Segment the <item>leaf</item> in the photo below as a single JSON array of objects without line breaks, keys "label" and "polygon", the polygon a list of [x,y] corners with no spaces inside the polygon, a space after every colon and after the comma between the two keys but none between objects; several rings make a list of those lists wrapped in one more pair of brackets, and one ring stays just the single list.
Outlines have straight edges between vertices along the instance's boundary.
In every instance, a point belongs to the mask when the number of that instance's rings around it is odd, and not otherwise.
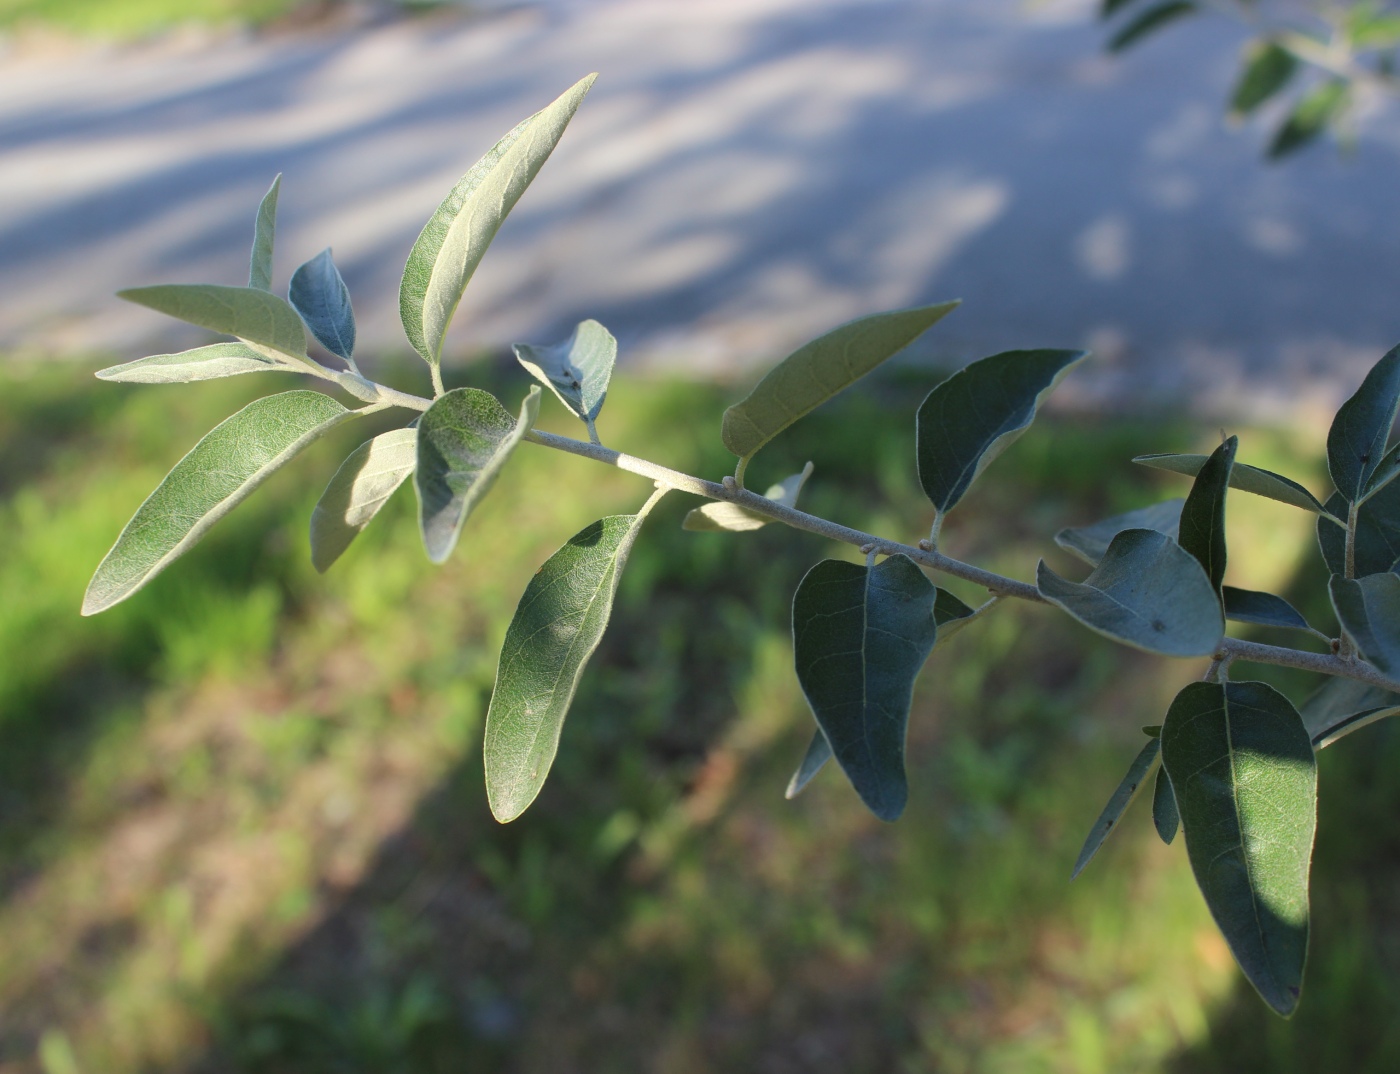
[{"label": "leaf", "polygon": [[798,796],[805,788],[811,780],[833,757],[831,747],[819,726],[815,731],[811,740],[797,769],[794,773],[785,791],[785,798],[791,800]]},{"label": "leaf", "polygon": [[959,632],[973,620],[977,611],[946,590],[938,587],[934,600],[933,617],[937,627],[937,634],[935,645],[941,644]]},{"label": "leaf", "polygon": [[1334,610],[1343,629],[1355,642],[1365,657],[1387,675],[1400,675],[1400,576],[1389,573],[1379,573],[1356,579],[1347,579],[1337,575],[1331,577],[1329,589]]},{"label": "leaf", "polygon": [[1231,469],[1238,444],[1237,437],[1231,436],[1215,450],[1198,472],[1182,511],[1179,544],[1193,555],[1205,570],[1217,594],[1221,591],[1227,560],[1225,521],[1225,503]]},{"label": "leaf", "polygon": [[331,249],[327,248],[297,269],[291,278],[289,290],[289,301],[315,337],[327,350],[348,362],[352,359],[356,336],[355,322],[348,289],[332,259]]},{"label": "leaf", "polygon": [[421,417],[418,428],[415,485],[419,500],[420,529],[430,561],[440,564],[446,560],[455,546],[466,518],[491,488],[508,457],[532,427],[538,415],[540,389],[533,385],[522,404],[519,418],[514,420],[491,394],[474,388],[457,388],[439,397]]},{"label": "leaf", "polygon": [[81,614],[94,615],[129,597],[195,543],[218,521],[309,443],[355,413],[319,392],[299,390],[257,399],[216,427],[182,458],[136,512],[96,570],[85,595]]},{"label": "leaf", "polygon": [[659,492],[635,515],[611,516],[595,522],[573,537],[547,560],[527,586],[506,634],[487,717],[483,750],[488,798],[493,815],[504,824],[518,817],[538,795],[556,755],[563,724],[585,666],[606,631],[621,574],[644,519],[660,496]]},{"label": "leaf", "polygon": [[[1276,500],[1315,513],[1326,513],[1323,504],[1301,485],[1284,476],[1236,461],[1231,468],[1229,484],[1231,488]],[[1195,477],[1208,458],[1206,455],[1165,453],[1144,455],[1133,458],[1134,463]]]},{"label": "leaf", "polygon": [[1349,734],[1381,719],[1400,714],[1400,696],[1382,688],[1349,679],[1337,677],[1327,679],[1302,706],[1300,712],[1316,751],[1324,748]]},{"label": "leaf", "polygon": [[263,345],[282,354],[304,359],[306,352],[305,332],[300,317],[286,301],[263,290],[212,285],[186,285],[172,284],[118,291],[118,297],[207,329],[235,336],[250,343]]},{"label": "leaf", "polygon": [[1031,423],[1041,402],[1075,364],[1087,356],[1087,352],[1063,350],[1008,351],[973,362],[934,388],[920,406],[917,418],[917,456],[919,476],[924,490],[941,515],[953,507],[984,468],[1017,439]]},{"label": "leaf", "polygon": [[1111,37],[1107,47],[1110,52],[1120,52],[1146,36],[1183,17],[1194,13],[1198,10],[1197,5],[1186,0],[1170,0],[1170,2],[1160,3],[1144,11]]},{"label": "leaf", "polygon": [[1223,586],[1223,596],[1226,619],[1267,626],[1302,630],[1321,637],[1326,637],[1311,627],[1301,613],[1282,597],[1270,593]]},{"label": "leaf", "polygon": [[872,568],[830,559],[815,565],[800,582],[793,603],[794,656],[798,680],[834,755],[862,800],[881,819],[891,821],[901,815],[908,797],[904,766],[904,741],[914,681],[934,644],[937,630],[933,612],[937,591],[908,556],[893,555]]},{"label": "leaf", "polygon": [[1155,781],[1153,799],[1153,822],[1158,835],[1165,844],[1170,845],[1174,840],[1179,828],[1180,820],[1176,801],[1170,779],[1164,767],[1159,767]]},{"label": "leaf", "polygon": [[1283,89],[1298,69],[1298,61],[1294,55],[1275,41],[1263,40],[1252,44],[1231,97],[1230,112],[1237,118],[1248,116]]},{"label": "leaf", "polygon": [[1061,529],[1054,537],[1055,543],[1061,548],[1074,554],[1092,566],[1096,566],[1101,560],[1114,536],[1126,529],[1148,529],[1155,530],[1176,539],[1184,499],[1176,498],[1131,511],[1082,527]]},{"label": "leaf", "polygon": [[1142,748],[1095,822],[1084,842],[1071,875],[1071,881],[1077,877],[1097,853],[1128,807],[1145,781],[1149,771],[1157,759],[1160,747],[1159,739],[1151,738]]},{"label": "leaf", "polygon": [[[736,504],[721,501],[706,504],[687,513],[683,522],[683,529],[691,531],[717,531],[746,532],[760,529],[772,520],[765,516]],[[800,492],[813,471],[813,464],[809,461],[801,472],[771,486],[764,495],[768,498],[789,507],[795,507]]]},{"label": "leaf", "polygon": [[[839,734],[836,754],[863,799],[882,819],[893,820],[902,810],[907,791],[903,768],[903,739],[913,680],[936,639],[938,595],[945,596],[944,610],[952,619],[972,612],[958,600],[934,588],[908,558],[898,555],[871,569],[836,561],[824,561],[807,574],[794,600],[794,635],[799,680],[819,722],[819,733],[829,745],[828,734]],[[798,789],[820,765],[821,747],[814,744],[802,766],[814,765],[800,785],[796,776],[792,784]],[[849,608],[832,608],[846,599],[856,602]],[[840,649],[846,640],[856,647],[853,652]]]},{"label": "leaf", "polygon": [[1132,2],[1132,0],[1102,0],[1100,8],[1100,19],[1105,20],[1114,14],[1117,10],[1126,4]]},{"label": "leaf", "polygon": [[400,314],[409,342],[431,367],[439,364],[444,334],[466,287],[502,223],[554,149],[596,76],[591,73],[539,112],[518,124],[464,174],[429,220],[413,245],[404,271],[400,291]]},{"label": "leaf", "polygon": [[910,344],[960,304],[956,301],[871,315],[843,325],[796,350],[766,374],[744,400],[728,408],[723,415],[721,437],[728,451],[746,460],[778,434]]},{"label": "leaf", "polygon": [[1400,345],[1384,355],[1368,373],[1359,388],[1339,409],[1329,430],[1327,446],[1329,472],[1338,492],[1350,502],[1359,499],[1382,460],[1400,401]]},{"label": "leaf", "polygon": [[253,372],[272,371],[295,372],[297,367],[276,362],[243,343],[220,343],[172,354],[155,355],[100,370],[95,375],[100,379],[119,382],[154,384],[202,381]]},{"label": "leaf", "polygon": [[1333,80],[1324,83],[1307,94],[1296,104],[1288,117],[1276,133],[1267,150],[1267,157],[1277,160],[1308,145],[1323,133],[1343,112],[1350,102],[1350,88],[1344,80]]},{"label": "leaf", "polygon": [[[1358,507],[1354,558],[1356,576],[1363,576],[1391,571],[1400,561],[1400,482],[1391,482],[1372,496],[1362,501]],[[1319,545],[1325,562],[1332,574],[1345,575],[1345,533],[1344,528],[1322,518],[1317,525]],[[1335,493],[1327,502],[1328,511],[1339,512],[1345,517],[1349,505],[1340,493]]]},{"label": "leaf", "polygon": [[386,501],[416,468],[418,435],[416,428],[403,428],[385,432],[360,445],[342,464],[324,491],[311,516],[310,537],[313,564],[318,572],[325,572],[349,546],[356,536],[377,514]]},{"label": "leaf", "polygon": [[1316,763],[1309,736],[1298,713],[1284,696],[1266,684],[1254,682],[1199,683],[1187,685],[1171,704],[1162,731],[1162,759],[1175,792],[1190,862],[1207,904],[1241,968],[1268,1004],[1281,1015],[1291,1015],[1299,1000],[1308,941],[1308,874],[1316,821]]},{"label": "leaf", "polygon": [[250,266],[248,288],[271,292],[273,250],[275,234],[277,206],[282,176],[280,172],[274,179],[269,189],[261,201],[256,215],[254,237],[250,258]]},{"label": "leaf", "polygon": [[579,323],[568,340],[551,346],[512,345],[517,359],[535,378],[551,389],[565,406],[592,430],[605,399],[617,352],[617,342],[610,332],[598,322],[590,319]]},{"label": "leaf", "polygon": [[1223,636],[1224,624],[1220,602],[1211,583],[1195,558],[1164,534],[1148,529],[1123,530],[1112,540],[1103,559],[1083,583],[1070,582],[1055,573],[1041,560],[1036,579],[1041,595],[1089,628],[1133,647],[1173,656],[1206,656],[1215,652]]}]

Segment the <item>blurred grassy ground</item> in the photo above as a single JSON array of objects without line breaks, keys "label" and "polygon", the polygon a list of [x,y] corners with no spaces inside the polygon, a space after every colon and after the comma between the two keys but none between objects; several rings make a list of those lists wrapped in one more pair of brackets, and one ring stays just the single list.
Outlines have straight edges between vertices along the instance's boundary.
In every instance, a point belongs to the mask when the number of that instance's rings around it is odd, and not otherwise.
[{"label": "blurred grassy ground", "polygon": [[[0,0],[0,30],[40,28],[88,36],[120,39],[137,38],[182,25],[229,26],[258,26],[287,21],[307,23],[333,15],[348,0]],[[464,0],[387,0],[395,6],[407,10],[425,10],[454,3],[461,4]]]},{"label": "blurred grassy ground", "polygon": [[[832,770],[792,804],[781,793],[811,726],[791,671],[787,602],[798,578],[818,557],[854,553],[774,526],[752,535],[688,534],[678,524],[693,500],[675,493],[658,507],[629,564],[613,626],[584,680],[550,784],[529,814],[505,828],[488,817],[477,746],[499,643],[517,596],[547,553],[597,516],[636,507],[649,491],[640,479],[526,445],[444,569],[431,568],[418,545],[407,489],[324,578],[311,569],[304,540],[311,507],[336,463],[369,429],[317,444],[136,598],[93,620],[76,615],[87,577],[137,503],[205,429],[271,384],[257,378],[167,389],[95,385],[76,367],[0,367],[0,1030],[0,1073],[277,1072],[646,1071],[1359,1071],[1400,1069],[1396,1008],[1400,737],[1381,724],[1325,753],[1314,951],[1301,1015],[1277,1022],[1240,980],[1194,889],[1181,846],[1161,847],[1141,806],[1077,883],[1065,880],[1085,831],[1174,689],[1201,669],[1125,652],[1043,609],[1006,606],[938,651],[918,686],[910,738],[911,807],[895,826],[873,820]],[[1049,417],[996,464],[945,531],[954,552],[1026,577],[1041,553],[1068,570],[1048,534],[1184,490],[1176,479],[1129,466],[1132,453],[1202,447],[1218,434],[1163,420]],[[930,521],[912,469],[912,414],[929,378],[905,370],[822,410],[763,452],[753,484],[817,463],[805,504],[820,514],[909,539]],[[622,379],[610,395],[602,429],[610,444],[713,477],[731,466],[715,435],[725,394],[709,386]],[[1232,498],[1233,582],[1286,588],[1324,621],[1316,578],[1298,568],[1310,548],[1306,517],[1279,504]],[[1318,459],[1275,433],[1247,432],[1241,457],[1321,485]],[[470,372],[513,404],[525,383],[484,365]],[[551,402],[545,426],[570,431]]]}]

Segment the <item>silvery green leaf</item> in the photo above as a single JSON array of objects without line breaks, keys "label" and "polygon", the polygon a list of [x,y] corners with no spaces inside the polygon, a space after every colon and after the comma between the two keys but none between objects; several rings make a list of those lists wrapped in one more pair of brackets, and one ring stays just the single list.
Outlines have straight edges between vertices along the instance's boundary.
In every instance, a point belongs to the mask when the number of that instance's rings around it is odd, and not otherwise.
[{"label": "silvery green leaf", "polygon": [[331,251],[329,247],[302,265],[293,273],[289,288],[289,300],[313,335],[327,350],[348,362],[352,359],[356,336],[355,322],[348,289],[332,259]]},{"label": "silvery green leaf", "polygon": [[[1235,461],[1231,469],[1230,488],[1269,498],[1319,514],[1326,513],[1325,506],[1305,488],[1291,479],[1267,470]],[[1194,477],[1205,463],[1209,456],[1198,454],[1161,453],[1138,456],[1131,460],[1138,464]]]},{"label": "silvery green leaf", "polygon": [[937,627],[932,613],[937,591],[909,557],[895,554],[872,568],[829,559],[814,566],[800,582],[793,603],[794,656],[798,680],[834,756],[866,805],[882,820],[895,820],[902,812],[908,795],[904,761],[905,735],[914,682],[935,642]]},{"label": "silvery green leaf", "polygon": [[785,792],[785,798],[791,800],[800,794],[812,779],[826,764],[833,756],[831,748],[822,730],[817,727],[800,763],[790,780]]},{"label": "silvery green leaf", "polygon": [[435,563],[444,563],[455,546],[466,518],[490,489],[507,459],[534,424],[538,414],[540,389],[532,386],[515,420],[490,393],[471,388],[454,389],[439,397],[421,417],[418,428],[415,485],[419,501],[420,527],[428,557]]},{"label": "silvery green leaf", "polygon": [[[759,529],[768,524],[772,519],[733,503],[718,501],[703,505],[688,512],[683,521],[683,529],[691,531],[714,531],[747,532]],[[765,493],[765,497],[789,507],[796,507],[797,500],[803,487],[813,471],[813,464],[809,461],[801,472],[771,486]]]},{"label": "silvery green leaf", "polygon": [[1266,592],[1254,591],[1225,586],[1223,592],[1226,619],[1261,625],[1302,630],[1320,637],[1324,636],[1310,626],[1300,612],[1282,597]]},{"label": "silvery green leaf", "polygon": [[596,76],[591,73],[538,113],[519,123],[466,172],[439,206],[418,237],[410,253],[401,282],[400,297],[401,318],[410,344],[434,368],[439,364],[444,334],[468,283],[502,223],[554,149]]},{"label": "silvery green leaf", "polygon": [[272,267],[278,197],[280,189],[281,173],[274,178],[269,189],[261,201],[256,215],[254,239],[250,257],[249,288],[271,291]]},{"label": "silvery green leaf", "polygon": [[570,337],[561,343],[549,346],[514,344],[513,349],[519,362],[537,379],[552,390],[565,406],[592,430],[605,399],[617,352],[617,341],[600,322],[590,319],[579,323]]},{"label": "silvery green leaf", "polygon": [[1355,731],[1379,720],[1400,714],[1400,696],[1382,688],[1345,678],[1328,678],[1302,706],[1300,712],[1315,749],[1319,750]]},{"label": "silvery green leaf", "polygon": [[[1356,577],[1393,571],[1400,562],[1400,482],[1392,481],[1358,504],[1354,556]],[[1346,574],[1345,529],[1322,516],[1317,525],[1318,542],[1325,562],[1333,574],[1342,575]],[[1347,502],[1340,493],[1335,493],[1327,502],[1329,511],[1339,511],[1345,519],[1348,509]]]},{"label": "silvery green leaf", "polygon": [[1137,755],[1090,830],[1076,861],[1070,879],[1075,879],[1097,853],[1128,807],[1145,781],[1150,770],[1157,760],[1160,747],[1159,739],[1150,738]]},{"label": "silvery green leaf", "polygon": [[1238,441],[1232,435],[1214,451],[1198,472],[1181,514],[1178,543],[1195,557],[1205,571],[1217,593],[1222,588],[1227,559],[1225,520],[1225,505],[1230,476]]},{"label": "silvery green leaf", "polygon": [[308,444],[354,413],[319,392],[301,390],[282,393],[254,401],[209,432],[172,470],[135,513],[97,569],[85,595],[82,614],[93,615],[132,595],[203,536],[208,529]]},{"label": "silvery green leaf", "polygon": [[934,388],[920,406],[917,418],[917,456],[919,477],[924,489],[940,516],[953,508],[981,472],[1031,425],[1040,404],[1073,366],[1087,356],[1087,352],[1062,350],[1028,350],[1005,352],[973,362]]},{"label": "silvery green leaf", "polygon": [[298,372],[298,366],[279,363],[240,342],[209,345],[178,353],[156,355],[100,370],[95,375],[100,379],[120,382],[154,384],[192,382],[220,378],[253,372],[275,371]]},{"label": "silvery green leaf", "polygon": [[1065,528],[1055,534],[1054,541],[1061,548],[1074,554],[1092,566],[1097,566],[1114,536],[1126,529],[1152,529],[1176,539],[1184,499],[1176,498],[1114,516],[1083,527]]},{"label": "silvery green leaf", "polygon": [[1107,48],[1111,52],[1119,52],[1170,23],[1199,10],[1196,4],[1187,0],[1166,0],[1143,10],[1109,40]]},{"label": "silvery green leaf", "polygon": [[392,494],[415,471],[417,456],[417,429],[403,428],[385,432],[360,445],[341,465],[323,493],[311,516],[310,537],[313,564],[318,572],[325,572],[347,548],[358,534],[373,518]]},{"label": "silvery green leaf", "polygon": [[487,717],[483,753],[489,804],[495,818],[504,823],[517,818],[539,794],[557,752],[562,726],[585,667],[606,630],[622,570],[646,515],[659,497],[657,493],[637,515],[609,516],[583,529],[546,561],[527,586],[506,634]]},{"label": "silvery green leaf", "polygon": [[1327,445],[1329,471],[1338,492],[1349,502],[1359,498],[1382,460],[1400,401],[1400,347],[1396,347],[1383,356],[1368,373],[1359,388],[1339,409],[1329,431]]},{"label": "silvery green leaf", "polygon": [[1155,829],[1163,842],[1168,845],[1172,843],[1179,829],[1180,819],[1175,797],[1170,780],[1164,767],[1159,767],[1155,781],[1153,799],[1153,820]]},{"label": "silvery green leaf", "polygon": [[1165,535],[1154,530],[1138,529],[1122,531],[1114,537],[1100,563],[1082,584],[1062,579],[1041,560],[1036,578],[1040,594],[1089,628],[1131,646],[1171,656],[1204,656],[1214,653],[1223,637],[1224,623],[1220,601],[1211,583],[1196,559]]},{"label": "silvery green leaf", "polygon": [[1196,683],[1185,686],[1170,706],[1162,731],[1162,758],[1174,791],[1192,869],[1209,908],[1242,970],[1267,1003],[1282,1016],[1290,1015],[1299,1001],[1308,942],[1309,921],[1308,875],[1316,822],[1317,773],[1313,747],[1302,720],[1287,698],[1266,684],[1256,682]]},{"label": "silvery green leaf", "polygon": [[1329,588],[1333,607],[1342,628],[1355,642],[1365,657],[1387,675],[1400,675],[1400,576],[1389,573],[1379,573],[1356,579],[1347,579],[1337,575],[1332,575]]},{"label": "silvery green leaf", "polygon": [[302,321],[293,308],[283,299],[260,289],[231,287],[216,285],[180,285],[176,284],[130,289],[119,292],[117,296],[201,327],[235,336],[249,343],[259,344],[286,355],[303,359],[306,354],[306,340]]},{"label": "silvery green leaf", "polygon": [[721,436],[726,449],[746,460],[778,434],[907,346],[958,305],[957,301],[878,314],[846,323],[793,352],[765,375],[744,400],[728,408],[723,415]]}]

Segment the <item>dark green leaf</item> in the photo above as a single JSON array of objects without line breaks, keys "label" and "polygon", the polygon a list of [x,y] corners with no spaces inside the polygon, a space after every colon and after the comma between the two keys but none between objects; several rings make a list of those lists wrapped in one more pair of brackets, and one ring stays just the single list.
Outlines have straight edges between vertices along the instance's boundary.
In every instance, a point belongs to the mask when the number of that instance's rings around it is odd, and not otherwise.
[{"label": "dark green leaf", "polygon": [[1400,347],[1396,347],[1383,356],[1368,373],[1359,388],[1339,409],[1329,431],[1327,445],[1329,471],[1338,492],[1350,502],[1359,499],[1384,457],[1387,443],[1400,401]]},{"label": "dark green leaf", "polygon": [[1326,131],[1343,113],[1350,101],[1350,90],[1346,81],[1334,80],[1320,85],[1299,100],[1286,120],[1276,133],[1267,151],[1268,158],[1277,160],[1308,145]]},{"label": "dark green leaf", "polygon": [[1182,509],[1185,501],[1177,498],[1138,509],[1082,527],[1061,529],[1054,537],[1055,543],[1061,548],[1074,554],[1092,566],[1096,566],[1101,560],[1114,536],[1126,529],[1152,529],[1176,539]]},{"label": "dark green leaf", "polygon": [[1179,544],[1194,556],[1206,572],[1218,594],[1221,588],[1227,562],[1225,520],[1225,505],[1230,476],[1238,441],[1232,436],[1215,450],[1198,472],[1182,512],[1179,530]]},{"label": "dark green leaf", "polygon": [[1347,735],[1381,719],[1400,714],[1400,696],[1382,688],[1338,677],[1328,679],[1304,704],[1300,711],[1315,748],[1320,750]]},{"label": "dark green leaf", "polygon": [[556,100],[515,127],[465,173],[436,210],[414,243],[405,267],[400,290],[401,319],[411,346],[433,367],[439,364],[443,338],[466,286],[504,220],[552,152],[597,75],[591,74],[574,85]]},{"label": "dark green leaf", "polygon": [[415,470],[417,455],[417,431],[413,428],[402,428],[383,433],[359,446],[344,462],[333,477],[313,511],[310,524],[310,538],[313,564],[318,572],[325,572],[347,548],[362,529],[369,523],[392,494]]},{"label": "dark green leaf", "polygon": [[[1290,479],[1267,470],[1237,462],[1231,468],[1229,487],[1269,498],[1316,513],[1324,513],[1324,506],[1307,489]],[[1139,464],[1195,477],[1209,456],[1204,455],[1167,453],[1136,456],[1132,461]]]},{"label": "dark green leaf", "polygon": [[1316,765],[1309,735],[1292,703],[1271,687],[1258,682],[1200,683],[1188,684],[1171,704],[1162,732],[1162,759],[1175,793],[1192,868],[1208,906],[1241,968],[1268,1004],[1281,1015],[1291,1015],[1299,1000],[1308,941],[1308,874],[1316,821]]},{"label": "dark green leaf", "polygon": [[275,178],[260,203],[255,220],[255,232],[250,258],[250,266],[248,287],[271,292],[272,267],[277,207],[281,176],[280,172]]},{"label": "dark green leaf", "polygon": [[[771,521],[768,517],[747,509],[737,504],[722,501],[705,504],[688,512],[683,521],[683,529],[691,531],[714,531],[747,532],[761,528]],[[771,486],[764,495],[768,498],[789,507],[795,507],[801,491],[813,471],[813,464],[809,461],[801,472]]]},{"label": "dark green leaf", "polygon": [[793,799],[802,792],[810,781],[832,757],[832,750],[819,726],[815,731],[807,749],[798,767],[791,778],[785,792],[785,797],[789,800]]},{"label": "dark green leaf", "polygon": [[1159,755],[1160,741],[1152,737],[1142,748],[1118,786],[1113,793],[1089,832],[1076,861],[1071,876],[1071,881],[1078,876],[1096,854],[1133,800]]},{"label": "dark green leaf", "polygon": [[1153,802],[1153,818],[1154,826],[1159,836],[1165,844],[1169,845],[1173,842],[1179,827],[1179,815],[1176,801],[1169,777],[1164,767],[1158,769],[1154,787]]},{"label": "dark green leaf", "polygon": [[420,527],[428,557],[435,563],[444,563],[454,548],[466,518],[491,488],[509,456],[532,427],[539,411],[540,388],[532,386],[515,420],[490,393],[471,388],[454,389],[439,397],[421,417],[418,428],[415,487],[418,494]]},{"label": "dark green leaf", "polygon": [[831,559],[812,567],[800,584],[793,602],[794,653],[798,680],[836,759],[867,806],[882,820],[895,820],[903,810],[908,795],[904,764],[905,735],[914,682],[937,638],[933,612],[937,591],[910,558],[895,554],[872,568]]},{"label": "dark green leaf", "polygon": [[546,561],[527,586],[506,634],[487,717],[483,750],[488,798],[493,815],[503,823],[517,818],[539,794],[557,752],[562,726],[586,665],[606,630],[621,574],[644,519],[661,493],[656,494],[638,514],[603,518],[580,531]]},{"label": "dark green leaf", "polygon": [[290,391],[256,400],[217,426],[181,459],[137,511],[97,569],[84,597],[82,614],[93,615],[127,598],[193,545],[218,521],[300,450],[353,413],[320,392]]},{"label": "dark green leaf", "polygon": [[579,323],[568,340],[551,346],[513,345],[515,356],[533,376],[551,389],[565,406],[588,426],[591,433],[605,399],[617,352],[616,340],[607,329],[594,319]]},{"label": "dark green leaf", "polygon": [[1111,37],[1108,46],[1109,52],[1120,52],[1148,35],[1185,16],[1193,14],[1198,10],[1197,5],[1187,0],[1172,0],[1155,5],[1143,11],[1119,31]]},{"label": "dark green leaf", "polygon": [[290,281],[289,300],[316,339],[330,352],[347,361],[352,358],[356,340],[356,327],[348,289],[332,260],[331,249],[327,248],[295,271]]},{"label": "dark green leaf", "polygon": [[1337,575],[1332,576],[1329,587],[1333,608],[1344,631],[1354,640],[1364,656],[1387,675],[1400,675],[1400,576],[1389,573],[1377,573],[1357,579],[1347,579]]},{"label": "dark green leaf", "polygon": [[1036,578],[1041,595],[1089,628],[1128,645],[1171,656],[1204,656],[1214,653],[1223,637],[1224,623],[1220,601],[1210,581],[1195,558],[1168,537],[1154,530],[1136,529],[1120,532],[1111,542],[1101,562],[1082,584],[1062,579],[1041,560]]},{"label": "dark green leaf", "polygon": [[945,642],[971,622],[977,611],[946,590],[938,587],[934,600],[933,615],[937,628],[936,645]]},{"label": "dark green leaf", "polygon": [[[1355,548],[1355,573],[1358,577],[1392,571],[1400,562],[1400,482],[1391,482],[1372,496],[1362,501],[1358,509]],[[1332,574],[1345,575],[1345,529],[1321,517],[1317,527],[1319,545],[1325,562]],[[1346,516],[1348,505],[1340,493],[1334,493],[1327,503],[1328,510]]]},{"label": "dark green leaf", "polygon": [[1119,9],[1134,0],[1102,0],[1100,7],[1100,18],[1105,20],[1112,16]]},{"label": "dark green leaf", "polygon": [[263,290],[212,285],[161,285],[120,291],[117,296],[201,327],[238,337],[248,343],[261,345],[288,356],[304,358],[306,351],[305,332],[300,318],[286,301]]},{"label": "dark green leaf", "polygon": [[1031,423],[1041,402],[1066,374],[1088,352],[1061,350],[1008,351],[973,362],[934,388],[919,408],[917,419],[917,455],[919,476],[924,490],[941,516],[953,508],[983,469],[1020,436]]},{"label": "dark green leaf", "polygon": [[1298,69],[1298,61],[1294,55],[1275,41],[1263,40],[1253,44],[1246,58],[1242,72],[1232,94],[1230,106],[1231,112],[1238,117],[1247,116],[1283,89]]},{"label": "dark green leaf", "polygon": [[957,306],[957,301],[878,314],[849,322],[798,349],[769,371],[744,400],[728,408],[723,415],[721,437],[726,448],[741,459],[748,459],[775,436],[910,344]]},{"label": "dark green leaf", "polygon": [[99,379],[122,382],[150,384],[192,382],[226,377],[251,372],[274,371],[296,372],[298,366],[276,362],[241,342],[210,345],[178,353],[151,356],[101,370],[95,374]]},{"label": "dark green leaf", "polygon": [[1283,598],[1273,594],[1224,586],[1223,591],[1224,606],[1227,619],[1261,625],[1302,630],[1321,636],[1290,603]]}]

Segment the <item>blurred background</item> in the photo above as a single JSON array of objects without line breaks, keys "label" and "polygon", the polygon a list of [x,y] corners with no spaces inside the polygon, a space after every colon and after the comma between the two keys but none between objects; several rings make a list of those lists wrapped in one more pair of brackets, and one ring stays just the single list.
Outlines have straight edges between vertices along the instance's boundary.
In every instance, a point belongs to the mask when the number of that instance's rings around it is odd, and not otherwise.
[{"label": "blurred background", "polygon": [[[583,316],[602,320],[623,345],[600,431],[609,444],[711,478],[729,471],[718,415],[769,363],[845,318],[959,296],[966,303],[906,357],[786,433],[755,462],[753,484],[817,465],[803,502],[814,513],[908,540],[930,524],[913,469],[913,410],[932,384],[965,361],[1011,346],[1092,346],[1098,357],[1066,382],[1042,422],[993,467],[944,533],[953,554],[1026,578],[1041,555],[1069,571],[1053,532],[1184,492],[1184,481],[1127,462],[1141,452],[1199,450],[1239,431],[1242,458],[1326,490],[1322,445],[1331,411],[1399,335],[1400,107],[1360,97],[1348,137],[1269,165],[1260,150],[1283,105],[1233,128],[1224,115],[1249,30],[1221,18],[1185,20],[1120,57],[1107,56],[1094,2],[995,0],[538,0],[435,4],[274,0],[0,0],[0,1073],[712,1071],[1391,1071],[1399,1068],[1400,736],[1380,723],[1324,752],[1309,983],[1297,1018],[1277,1021],[1242,981],[1195,890],[1181,845],[1161,846],[1141,805],[1073,886],[1067,876],[1088,827],[1174,691],[1204,668],[1132,654],[1040,609],[1007,607],[939,649],[919,684],[910,731],[911,808],[897,825],[881,825],[831,770],[791,804],[781,794],[812,724],[793,676],[787,609],[795,583],[817,558],[855,554],[801,533],[682,533],[686,496],[662,501],[629,564],[611,630],[583,681],[549,785],[524,819],[502,828],[487,813],[478,747],[499,644],[519,593],[548,553],[597,516],[636,508],[647,483],[578,459],[522,448],[445,569],[428,566],[405,491],[324,577],[309,566],[306,523],[325,482],[364,428],[317,443],[138,596],[95,620],[76,615],[89,574],[147,491],[209,427],[268,388],[254,377],[170,388],[96,384],[92,369],[209,338],[111,297],[121,287],[167,282],[243,283],[257,199],[284,172],[275,285],[329,244],[355,296],[362,362],[397,387],[426,390],[397,323],[397,279],[417,230],[461,172],[515,123],[592,69],[602,77],[470,285],[448,344],[447,380],[518,398],[527,386],[507,344],[558,340]],[[1331,628],[1309,517],[1280,504],[1231,498],[1231,584],[1280,592]],[[1301,700],[1309,678],[1250,668]],[[573,433],[548,401],[542,427]]]}]

